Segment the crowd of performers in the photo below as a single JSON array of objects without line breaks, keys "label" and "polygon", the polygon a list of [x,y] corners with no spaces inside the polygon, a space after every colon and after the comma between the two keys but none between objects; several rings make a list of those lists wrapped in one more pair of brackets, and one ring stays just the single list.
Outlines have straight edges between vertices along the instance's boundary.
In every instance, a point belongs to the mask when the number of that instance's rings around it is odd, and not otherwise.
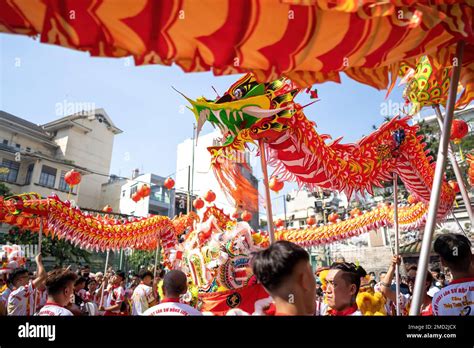
[{"label": "crowd of performers", "polygon": [[[36,258],[36,271],[33,275],[24,268],[17,268],[8,273],[3,273],[0,285],[0,315],[23,316],[72,316],[93,315],[116,316],[139,315],[147,316],[170,315],[213,315],[209,312],[200,312],[198,303],[191,302],[188,287],[189,281],[184,272],[176,270],[153,272],[143,268],[138,275],[127,275],[123,272],[110,269],[104,274],[100,273],[92,274],[87,265],[74,272],[68,268],[58,268],[46,273],[40,254]],[[270,296],[255,303],[255,313],[248,313],[236,308],[229,311],[226,315],[315,315],[338,316],[367,315],[368,310],[373,315],[396,315],[395,269],[402,259],[397,255],[393,256],[387,271],[377,275],[370,271],[368,275],[362,266],[340,260],[314,274],[307,251],[299,246],[288,241],[278,241],[267,248],[254,254],[252,260],[253,275],[249,282],[261,283]],[[428,271],[426,279],[426,289],[420,310],[421,315],[474,315],[474,261],[469,239],[459,234],[443,234],[434,241],[434,250],[439,256],[444,273],[439,268]],[[405,265],[406,270],[400,274],[400,315],[408,315],[417,271],[416,265]]]}]

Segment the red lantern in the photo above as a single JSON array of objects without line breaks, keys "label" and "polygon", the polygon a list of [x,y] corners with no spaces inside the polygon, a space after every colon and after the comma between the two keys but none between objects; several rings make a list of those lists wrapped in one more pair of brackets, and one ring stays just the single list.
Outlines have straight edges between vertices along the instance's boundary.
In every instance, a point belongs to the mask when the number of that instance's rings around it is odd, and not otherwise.
[{"label": "red lantern", "polygon": [[275,221],[275,226],[278,227],[283,227],[284,225],[284,221],[281,219],[279,219]]},{"label": "red lantern", "polygon": [[113,209],[110,205],[106,205],[103,209],[103,211],[109,213],[113,211]]},{"label": "red lantern", "polygon": [[455,119],[452,123],[451,133],[450,136],[450,140],[452,140],[456,143],[459,143],[461,139],[465,137],[467,135],[468,131],[468,127],[467,123],[463,120],[459,119]]},{"label": "red lantern", "polygon": [[409,200],[407,201],[411,204],[413,204],[417,203],[417,200],[414,196],[410,195],[409,195],[407,200]]},{"label": "red lantern", "polygon": [[339,219],[339,215],[336,213],[331,213],[330,215],[329,213],[328,220],[330,222],[334,223],[338,220],[336,219]]},{"label": "red lantern", "polygon": [[145,184],[138,190],[142,199],[149,196],[151,192],[151,188],[147,185]]},{"label": "red lantern", "polygon": [[168,189],[169,190],[170,190],[174,187],[175,183],[175,181],[170,177],[168,177],[164,182],[164,187]]},{"label": "red lantern", "polygon": [[242,220],[247,222],[251,220],[252,218],[252,214],[249,212],[245,210],[241,215],[241,218]]},{"label": "red lantern", "polygon": [[350,216],[353,217],[360,215],[361,213],[360,209],[356,208],[352,209],[350,212]]},{"label": "red lantern", "polygon": [[450,180],[448,183],[455,192],[455,193],[459,193],[460,191],[459,185],[458,184],[456,180]]},{"label": "red lantern", "polygon": [[193,203],[194,208],[198,210],[204,207],[204,201],[200,198],[198,198],[194,200]]},{"label": "red lantern", "polygon": [[67,172],[64,177],[64,181],[71,187],[77,185],[81,182],[81,174],[78,172],[74,170],[71,170]]},{"label": "red lantern", "polygon": [[308,217],[306,220],[307,224],[310,226],[314,225],[316,222],[315,218],[313,217]]},{"label": "red lantern", "polygon": [[216,198],[216,194],[211,190],[210,190],[205,194],[204,199],[209,203],[213,202]]},{"label": "red lantern", "polygon": [[274,176],[270,179],[269,184],[269,188],[273,191],[277,193],[284,187],[284,182],[280,181],[276,176]]},{"label": "red lantern", "polygon": [[136,203],[141,200],[142,197],[141,196],[138,190],[137,192],[133,193],[131,199],[132,197],[132,200]]}]

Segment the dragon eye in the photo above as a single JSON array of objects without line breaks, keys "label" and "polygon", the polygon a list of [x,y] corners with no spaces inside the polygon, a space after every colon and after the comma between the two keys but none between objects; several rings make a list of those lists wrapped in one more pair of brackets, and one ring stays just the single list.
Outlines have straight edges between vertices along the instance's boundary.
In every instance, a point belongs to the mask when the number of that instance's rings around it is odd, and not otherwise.
[{"label": "dragon eye", "polygon": [[236,89],[234,92],[234,97],[237,99],[241,99],[243,95],[242,91],[239,87],[239,89]]}]

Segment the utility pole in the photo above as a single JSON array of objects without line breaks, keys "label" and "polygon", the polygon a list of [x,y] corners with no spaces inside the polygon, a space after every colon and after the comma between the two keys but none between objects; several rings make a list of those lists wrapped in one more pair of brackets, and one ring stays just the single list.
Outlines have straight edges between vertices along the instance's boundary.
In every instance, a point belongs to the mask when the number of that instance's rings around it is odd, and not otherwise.
[{"label": "utility pole", "polygon": [[190,210],[190,192],[191,188],[190,184],[191,178],[191,166],[188,166],[188,182],[187,199],[187,214],[189,214]]},{"label": "utility pole", "polygon": [[[196,137],[196,125],[197,124],[193,123],[193,128],[192,147],[192,161],[191,180],[191,197],[195,196],[194,195],[194,176],[195,170],[194,161],[195,157]],[[188,211],[189,213],[189,208]]]}]

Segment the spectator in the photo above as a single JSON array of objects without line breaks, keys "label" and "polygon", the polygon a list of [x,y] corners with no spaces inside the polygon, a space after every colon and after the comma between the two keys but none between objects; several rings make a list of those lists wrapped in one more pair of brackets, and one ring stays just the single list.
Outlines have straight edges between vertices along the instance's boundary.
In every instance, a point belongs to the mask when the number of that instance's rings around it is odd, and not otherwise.
[{"label": "spectator", "polygon": [[125,290],[122,284],[126,278],[125,273],[121,271],[117,271],[115,275],[113,275],[111,279],[111,283],[107,290],[107,296],[105,306],[103,304],[99,310],[105,311],[104,316],[113,316],[120,315],[122,304],[125,299]]},{"label": "spectator", "polygon": [[79,307],[83,304],[85,300],[87,295],[87,291],[85,289],[87,280],[86,279],[86,278],[80,276],[76,281],[74,285],[74,303]]},{"label": "spectator", "polygon": [[266,249],[256,253],[253,258],[252,263],[253,271],[258,280],[272,297],[276,308],[275,315],[314,315],[316,310],[316,283],[309,260],[309,255],[304,249],[297,245],[287,241],[278,241]]},{"label": "spectator", "polygon": [[48,277],[46,281],[46,287],[48,295],[48,299],[46,303],[37,314],[39,316],[73,316],[72,312],[65,308],[69,303],[74,290],[74,284],[78,276],[73,272],[68,270],[56,269],[48,274]]},{"label": "spectator", "polygon": [[379,273],[379,282],[383,280],[386,274],[386,273],[387,272],[383,271]]},{"label": "spectator", "polygon": [[327,285],[326,290],[326,297],[329,308],[326,314],[333,316],[355,316],[362,315],[357,306],[356,299],[361,283],[361,278],[366,276],[366,272],[363,268],[352,263],[342,262],[332,264],[326,278]]},{"label": "spectator", "polygon": [[460,234],[445,234],[438,237],[434,243],[434,250],[439,256],[442,265],[448,268],[452,275],[452,280],[449,284],[434,295],[433,300],[433,315],[453,315],[474,316],[474,282],[474,266],[473,255],[471,249],[471,243],[468,238]]},{"label": "spectator", "polygon": [[141,315],[149,308],[157,304],[156,293],[156,283],[157,282],[153,283],[153,272],[149,271],[142,270],[139,275],[140,283],[133,291],[132,300],[132,315]]},{"label": "spectator", "polygon": [[98,284],[96,280],[91,278],[90,277],[88,284],[88,290],[86,293],[86,301],[96,303],[94,304],[98,305],[100,299],[100,295],[98,291]]},{"label": "spectator", "polygon": [[165,315],[182,316],[193,316],[202,315],[198,310],[186,304],[180,302],[180,296],[184,295],[187,291],[187,280],[186,275],[181,271],[177,270],[173,270],[165,274],[163,282],[163,286],[164,298],[161,303],[150,308],[143,312],[143,316],[161,316]]},{"label": "spectator", "polygon": [[13,288],[8,298],[7,313],[11,316],[30,316],[34,314],[34,290],[45,281],[47,274],[43,266],[41,254],[36,256],[37,272],[38,276],[32,281],[29,280],[29,274],[27,270],[23,268],[19,268],[15,270],[10,274],[9,281],[12,284]]},{"label": "spectator", "polygon": [[[393,256],[391,264],[387,273],[381,284],[380,290],[386,299],[392,301],[392,309],[391,314],[396,316],[396,292],[391,285],[395,271],[395,265],[401,263],[401,257],[398,255]],[[400,313],[405,316],[409,314],[414,285],[417,272],[417,266],[413,265],[407,269],[407,280],[409,292],[408,294],[400,293]],[[432,299],[428,292],[433,281],[433,278],[430,272],[427,272],[427,278],[425,282],[425,288],[424,295],[420,309],[420,314],[423,316],[428,316],[432,315],[432,308],[431,303]]]}]

